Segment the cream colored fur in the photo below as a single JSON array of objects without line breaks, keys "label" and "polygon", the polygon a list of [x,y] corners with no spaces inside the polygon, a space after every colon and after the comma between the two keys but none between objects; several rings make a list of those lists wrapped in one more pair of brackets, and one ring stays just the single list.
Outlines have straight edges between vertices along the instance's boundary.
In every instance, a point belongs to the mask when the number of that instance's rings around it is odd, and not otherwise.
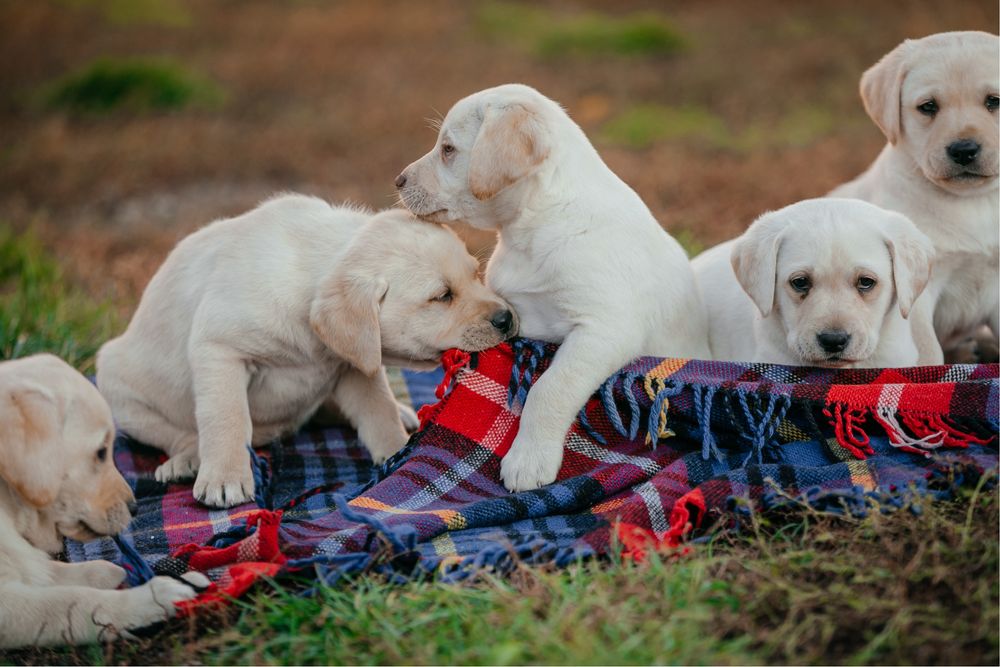
[{"label": "cream colored fur", "polygon": [[[48,354],[0,363],[0,523],[0,648],[87,643],[129,635],[128,631],[171,618],[175,612],[174,603],[197,595],[194,587],[168,577],[156,577],[144,585],[124,590],[114,590],[125,580],[125,570],[107,561],[68,563],[51,560],[50,555],[63,551],[63,537],[84,540],[117,533],[128,525],[135,502],[130,488],[114,466],[112,447],[115,432],[109,408],[94,386],[62,360]],[[193,572],[189,581],[198,587],[209,584],[204,577]]]},{"label": "cream colored fur", "polygon": [[210,506],[227,507],[253,500],[254,488],[248,445],[261,445],[299,428],[323,403],[330,403],[351,422],[376,462],[399,450],[408,439],[404,426],[416,428],[416,415],[395,403],[382,364],[432,368],[446,348],[481,350],[497,344],[517,328],[500,332],[490,320],[508,307],[478,280],[478,265],[453,232],[441,226],[418,221],[402,209],[378,213],[347,207],[334,207],[312,196],[280,196],[241,216],[209,225],[180,242],[148,285],[126,333],[102,347],[98,356],[97,382],[123,432],[167,452],[171,458],[156,471],[157,480],[169,481],[195,477],[194,497]]},{"label": "cream colored fur", "polygon": [[[861,94],[867,111],[889,140],[886,146],[865,174],[829,193],[836,197],[856,197],[905,214],[930,238],[936,251],[935,268],[925,295],[911,317],[916,323],[930,323],[943,350],[949,353],[984,324],[990,327],[995,348],[1000,312],[1000,250],[1000,227],[998,221],[998,111],[987,108],[988,97],[997,96],[1000,85],[1000,38],[985,32],[951,32],[905,41],[866,72],[861,79]],[[982,147],[973,162],[963,166],[952,160],[947,153],[948,145],[963,139],[974,141]],[[920,356],[938,363],[944,358],[928,344]],[[937,112],[929,115],[917,108],[933,100]]]},{"label": "cream colored fur", "polygon": [[705,358],[709,355],[705,318],[686,255],[678,243],[662,229],[638,195],[606,166],[585,135],[560,106],[528,86],[511,84],[485,90],[458,101],[446,115],[433,150],[404,169],[397,182],[404,205],[423,219],[438,221],[463,220],[476,227],[498,231],[498,243],[487,268],[486,283],[512,304],[520,316],[522,335],[562,344],[551,365],[531,389],[521,415],[520,430],[500,469],[506,487],[515,491],[534,489],[554,481],[562,463],[564,439],[578,411],[603,380],[635,357],[646,355]]}]

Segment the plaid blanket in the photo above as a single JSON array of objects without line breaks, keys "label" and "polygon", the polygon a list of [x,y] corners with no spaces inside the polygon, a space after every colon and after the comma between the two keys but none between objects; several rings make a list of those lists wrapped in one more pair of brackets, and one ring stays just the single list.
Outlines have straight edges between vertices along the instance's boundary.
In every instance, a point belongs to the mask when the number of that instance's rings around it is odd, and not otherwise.
[{"label": "plaid blanket", "polygon": [[548,367],[557,347],[523,339],[481,353],[447,352],[437,374],[396,374],[396,392],[420,408],[422,426],[400,453],[374,468],[353,432],[340,428],[312,428],[258,450],[253,457],[258,490],[255,504],[215,511],[196,504],[189,485],[157,483],[151,474],[163,455],[119,436],[115,462],[134,486],[140,509],[129,530],[116,538],[66,545],[70,560],[105,558],[124,564],[134,585],[158,573],[179,573],[192,568],[208,573],[216,585],[184,608],[185,612],[238,595],[260,577],[294,573],[330,583],[349,573],[376,571],[398,579],[429,573],[455,580],[483,567],[502,569],[517,561],[565,564],[620,547],[626,558],[642,559],[652,550],[680,550],[718,519],[737,524],[748,511],[805,503],[822,510],[853,513],[913,505],[923,496],[945,497],[959,485],[973,484],[998,465],[998,368],[995,364],[886,369],[838,370],[641,357],[606,381],[583,409],[566,439],[563,464],[556,483],[537,490],[512,494],[501,485],[498,466],[517,433],[519,414],[533,382]]}]

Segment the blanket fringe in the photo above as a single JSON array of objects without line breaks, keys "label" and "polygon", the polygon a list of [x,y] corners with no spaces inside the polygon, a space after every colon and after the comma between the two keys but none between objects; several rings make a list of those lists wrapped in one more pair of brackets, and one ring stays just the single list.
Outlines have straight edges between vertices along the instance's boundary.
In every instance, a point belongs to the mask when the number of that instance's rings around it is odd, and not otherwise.
[{"label": "blanket fringe", "polygon": [[885,431],[891,445],[899,450],[930,457],[930,452],[939,448],[966,448],[971,444],[989,444],[995,436],[983,438],[960,427],[947,417],[938,414],[913,411],[897,410],[890,406],[879,406],[873,409],[864,409],[836,403],[827,406],[822,412],[828,417],[838,443],[857,458],[863,460],[874,453],[869,441],[869,435],[863,426],[869,416]]}]

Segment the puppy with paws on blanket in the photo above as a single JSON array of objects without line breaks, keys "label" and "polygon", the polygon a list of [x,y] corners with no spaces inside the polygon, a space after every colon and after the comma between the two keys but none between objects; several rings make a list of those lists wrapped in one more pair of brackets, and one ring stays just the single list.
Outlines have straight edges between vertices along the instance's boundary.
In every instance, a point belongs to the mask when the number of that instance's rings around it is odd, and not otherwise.
[{"label": "puppy with paws on blanket", "polygon": [[298,429],[324,403],[346,416],[377,463],[398,451],[407,441],[406,427],[417,428],[416,416],[394,400],[382,364],[431,369],[446,349],[482,350],[496,345],[517,331],[517,320],[507,305],[480,282],[477,264],[454,233],[440,225],[422,222],[398,208],[375,214],[357,208],[333,206],[312,196],[286,195],[271,200],[244,215],[210,224],[179,243],[150,282],[125,333],[101,347],[97,362],[97,385],[108,400],[120,428],[135,439],[165,450],[170,457],[154,474],[165,483],[195,476],[194,497],[212,507],[228,507],[252,501],[255,490],[248,445],[261,445]]},{"label": "puppy with paws on blanket", "polygon": [[513,491],[531,490],[555,481],[562,464],[564,439],[577,413],[605,379],[636,356],[708,357],[706,322],[686,254],[679,244],[661,227],[636,193],[607,167],[582,131],[558,104],[526,85],[508,84],[478,92],[456,103],[443,121],[435,146],[428,154],[406,167],[396,181],[403,203],[421,219],[436,221],[464,220],[476,228],[498,231],[498,242],[487,268],[486,283],[512,304],[521,318],[521,335],[562,344],[552,364],[532,388],[522,412],[519,431],[500,468],[505,487]]}]

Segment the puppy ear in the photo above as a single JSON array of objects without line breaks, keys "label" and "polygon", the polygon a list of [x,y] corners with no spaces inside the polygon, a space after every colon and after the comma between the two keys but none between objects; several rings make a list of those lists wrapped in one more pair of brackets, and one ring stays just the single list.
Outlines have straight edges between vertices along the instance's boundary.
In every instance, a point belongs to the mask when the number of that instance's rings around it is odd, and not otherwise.
[{"label": "puppy ear", "polygon": [[909,46],[906,41],[883,57],[880,61],[870,68],[862,75],[860,83],[860,92],[866,112],[881,130],[891,144],[895,145],[899,139],[902,131],[901,118],[901,87],[906,74],[905,56]]},{"label": "puppy ear", "polygon": [[776,283],[777,257],[783,233],[789,223],[789,216],[770,212],[759,217],[737,241],[732,249],[731,262],[736,277],[741,286],[754,302],[764,317],[769,315],[773,307]]},{"label": "puppy ear", "polygon": [[915,226],[906,216],[892,212],[886,217],[884,237],[892,261],[893,279],[898,307],[903,318],[907,318],[915,300],[920,296],[930,280],[933,259],[935,252],[931,240]]},{"label": "puppy ear", "polygon": [[381,336],[379,318],[379,306],[388,289],[388,284],[384,279],[368,277],[337,271],[321,287],[311,306],[310,324],[314,332],[331,350],[370,377],[375,375],[381,366]]},{"label": "puppy ear", "polygon": [[544,161],[550,152],[550,148],[544,124],[538,114],[522,104],[513,104],[502,107],[489,106],[470,155],[469,182],[472,193],[478,200],[486,200],[495,196],[502,190],[525,176]]},{"label": "puppy ear", "polygon": [[32,506],[42,509],[54,502],[58,494],[63,469],[59,449],[63,425],[62,412],[55,396],[49,389],[29,380],[15,378],[0,389],[0,435],[0,477]]}]

